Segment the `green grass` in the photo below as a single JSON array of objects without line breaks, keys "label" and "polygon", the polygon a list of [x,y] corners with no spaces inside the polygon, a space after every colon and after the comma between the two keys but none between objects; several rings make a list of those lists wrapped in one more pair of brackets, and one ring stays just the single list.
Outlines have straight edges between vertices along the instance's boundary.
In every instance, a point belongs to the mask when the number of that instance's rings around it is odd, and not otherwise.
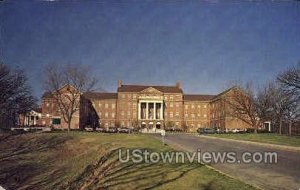
[{"label": "green grass", "polygon": [[299,147],[300,147],[300,137],[293,137],[282,135],[267,133],[261,133],[255,134],[251,133],[249,133],[244,134],[212,134],[208,136],[213,136],[215,137],[231,139],[240,140],[257,142],[273,144],[284,145]]},{"label": "green grass", "polygon": [[133,149],[138,148],[142,149],[146,148],[152,151],[173,151],[169,146],[163,146],[161,142],[150,136],[144,135],[108,134],[77,132],[69,133],[26,134],[9,136],[5,135],[0,135],[0,184],[6,188],[11,189],[110,189],[188,189],[255,189],[251,186],[247,185],[240,181],[221,174],[203,165],[195,163],[178,164],[172,163],[160,163],[153,164],[147,163],[133,164],[132,162],[126,163],[120,163],[117,158],[118,152],[118,148],[124,148]]}]

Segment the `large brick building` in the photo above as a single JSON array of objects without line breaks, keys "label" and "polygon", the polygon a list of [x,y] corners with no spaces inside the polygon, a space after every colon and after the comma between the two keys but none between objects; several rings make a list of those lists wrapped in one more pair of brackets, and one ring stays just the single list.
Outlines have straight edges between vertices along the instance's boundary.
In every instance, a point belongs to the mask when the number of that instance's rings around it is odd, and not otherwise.
[{"label": "large brick building", "polygon": [[[151,131],[152,130],[171,127],[184,129],[188,131],[194,131],[198,128],[205,127],[213,127],[222,129],[247,128],[250,126],[235,118],[230,117],[226,103],[226,99],[233,89],[229,89],[217,95],[196,95],[184,94],[180,82],[173,86],[132,85],[125,85],[119,80],[116,93],[92,92],[81,94],[80,99],[80,107],[72,122],[72,128],[83,128],[86,126],[119,127],[117,126],[132,127],[138,127],[145,128]],[[52,97],[52,93],[46,92],[42,98],[42,115],[41,124],[64,128],[67,126],[63,120],[55,103]]]}]

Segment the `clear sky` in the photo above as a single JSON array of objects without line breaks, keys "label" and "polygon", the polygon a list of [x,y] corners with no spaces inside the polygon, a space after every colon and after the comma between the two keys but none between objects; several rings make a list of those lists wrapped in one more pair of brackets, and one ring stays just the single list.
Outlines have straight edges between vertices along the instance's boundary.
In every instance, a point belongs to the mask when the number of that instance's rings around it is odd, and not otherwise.
[{"label": "clear sky", "polygon": [[234,81],[250,81],[258,85],[274,78],[278,72],[297,64],[300,60],[300,2],[293,1],[289,2],[247,2],[241,1],[222,3],[215,1],[143,0],[131,1],[99,1],[53,2],[7,1],[0,3],[0,22],[1,26],[0,53],[3,62],[14,67],[18,66],[25,69],[36,96],[40,97],[43,92],[42,81],[44,65],[49,63],[74,64],[88,64],[101,81],[101,86],[107,91],[116,92],[118,78],[129,84],[148,84],[175,85],[176,81],[181,81],[186,93],[217,94]]}]

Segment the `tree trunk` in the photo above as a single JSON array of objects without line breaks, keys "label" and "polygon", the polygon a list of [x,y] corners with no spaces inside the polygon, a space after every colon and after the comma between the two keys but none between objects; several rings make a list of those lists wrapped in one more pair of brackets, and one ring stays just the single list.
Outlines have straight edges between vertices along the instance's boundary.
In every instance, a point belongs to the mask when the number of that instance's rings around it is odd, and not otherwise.
[{"label": "tree trunk", "polygon": [[254,131],[254,133],[257,134],[258,132],[257,133],[257,128],[255,126]]},{"label": "tree trunk", "polygon": [[279,123],[279,133],[281,136],[282,132],[282,118],[280,116]]},{"label": "tree trunk", "polygon": [[[258,133],[258,124],[256,123],[254,124],[253,125],[255,135],[256,134]],[[254,123],[254,122],[253,121],[253,123]]]},{"label": "tree trunk", "polygon": [[289,124],[289,136],[292,136],[292,121],[290,119]]},{"label": "tree trunk", "polygon": [[71,121],[69,121],[68,124],[68,132],[70,132],[71,126]]}]

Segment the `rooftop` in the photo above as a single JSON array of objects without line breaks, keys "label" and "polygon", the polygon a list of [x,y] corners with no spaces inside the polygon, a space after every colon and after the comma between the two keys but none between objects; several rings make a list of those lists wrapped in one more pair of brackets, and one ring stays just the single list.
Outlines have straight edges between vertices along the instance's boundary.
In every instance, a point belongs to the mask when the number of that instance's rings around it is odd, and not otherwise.
[{"label": "rooftop", "polygon": [[166,86],[144,85],[120,85],[122,86],[118,87],[118,92],[140,92],[146,89],[151,87],[156,89],[156,90],[160,91],[164,93],[183,93],[182,89],[177,86]]},{"label": "rooftop", "polygon": [[117,99],[117,93],[113,93],[97,92],[86,92],[88,93],[84,93],[83,96],[90,99]]},{"label": "rooftop", "polygon": [[215,95],[203,95],[189,94],[185,94],[183,97],[184,101],[209,101],[216,97]]}]

